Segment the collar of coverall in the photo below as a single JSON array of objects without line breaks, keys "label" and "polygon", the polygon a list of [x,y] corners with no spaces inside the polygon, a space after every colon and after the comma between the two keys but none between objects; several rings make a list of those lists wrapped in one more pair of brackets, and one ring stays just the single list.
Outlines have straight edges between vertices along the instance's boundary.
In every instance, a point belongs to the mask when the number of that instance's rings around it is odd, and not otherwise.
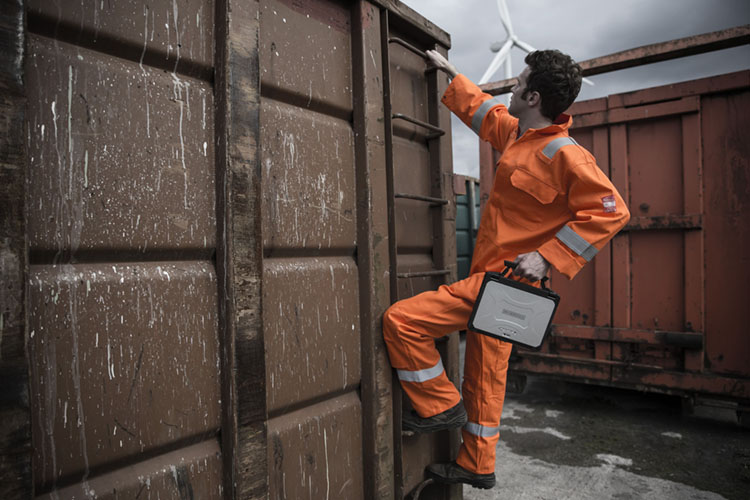
[{"label": "collar of coverall", "polygon": [[539,129],[529,128],[523,136],[524,137],[528,137],[536,133],[548,135],[549,134],[554,134],[566,131],[572,126],[572,116],[562,112],[555,120],[552,125]]}]

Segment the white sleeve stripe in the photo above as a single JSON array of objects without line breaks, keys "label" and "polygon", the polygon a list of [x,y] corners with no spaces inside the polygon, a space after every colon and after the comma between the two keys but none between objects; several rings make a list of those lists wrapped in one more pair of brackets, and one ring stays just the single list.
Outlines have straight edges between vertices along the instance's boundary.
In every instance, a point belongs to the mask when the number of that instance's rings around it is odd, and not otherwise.
[{"label": "white sleeve stripe", "polygon": [[503,103],[500,97],[494,97],[496,98],[489,99],[483,102],[475,113],[472,118],[472,122],[471,127],[477,135],[479,135],[484,118],[489,110]]},{"label": "white sleeve stripe", "polygon": [[567,225],[561,228],[556,235],[557,238],[569,248],[577,254],[583,257],[588,262],[599,252],[596,248],[579,235]]},{"label": "white sleeve stripe", "polygon": [[564,146],[571,145],[577,145],[577,142],[573,138],[569,137],[560,137],[551,141],[543,148],[542,153],[548,158],[553,158],[556,153]]}]

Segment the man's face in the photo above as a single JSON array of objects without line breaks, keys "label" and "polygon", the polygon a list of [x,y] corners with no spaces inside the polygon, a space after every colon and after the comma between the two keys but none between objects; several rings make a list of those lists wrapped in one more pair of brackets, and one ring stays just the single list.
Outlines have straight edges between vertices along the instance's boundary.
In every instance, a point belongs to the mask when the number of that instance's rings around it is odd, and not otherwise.
[{"label": "man's face", "polygon": [[511,98],[508,110],[511,115],[517,118],[519,118],[528,107],[527,103],[522,97],[527,87],[527,79],[531,69],[527,66],[516,79],[516,83],[511,90]]}]

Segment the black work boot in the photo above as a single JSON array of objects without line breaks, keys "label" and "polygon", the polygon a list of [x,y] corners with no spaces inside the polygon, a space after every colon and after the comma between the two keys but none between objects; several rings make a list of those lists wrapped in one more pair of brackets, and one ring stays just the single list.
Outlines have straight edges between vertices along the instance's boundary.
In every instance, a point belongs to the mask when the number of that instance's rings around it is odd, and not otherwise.
[{"label": "black work boot", "polygon": [[402,430],[408,433],[429,433],[452,428],[461,427],[467,423],[467,415],[462,400],[457,405],[443,412],[428,418],[421,417],[413,410],[409,413],[402,414]]},{"label": "black work boot", "polygon": [[432,464],[426,467],[426,476],[440,483],[449,484],[464,483],[476,488],[487,489],[494,487],[496,480],[494,473],[486,474],[479,474],[468,471],[455,462]]}]

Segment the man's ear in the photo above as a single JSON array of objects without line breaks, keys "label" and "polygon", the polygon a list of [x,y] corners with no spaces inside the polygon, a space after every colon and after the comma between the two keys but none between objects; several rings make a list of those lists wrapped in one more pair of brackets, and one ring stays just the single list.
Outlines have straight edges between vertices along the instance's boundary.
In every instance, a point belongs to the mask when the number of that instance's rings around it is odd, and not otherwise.
[{"label": "man's ear", "polygon": [[540,93],[536,91],[532,91],[531,93],[530,91],[527,97],[527,101],[528,105],[532,107],[537,106],[541,104],[541,97]]}]

